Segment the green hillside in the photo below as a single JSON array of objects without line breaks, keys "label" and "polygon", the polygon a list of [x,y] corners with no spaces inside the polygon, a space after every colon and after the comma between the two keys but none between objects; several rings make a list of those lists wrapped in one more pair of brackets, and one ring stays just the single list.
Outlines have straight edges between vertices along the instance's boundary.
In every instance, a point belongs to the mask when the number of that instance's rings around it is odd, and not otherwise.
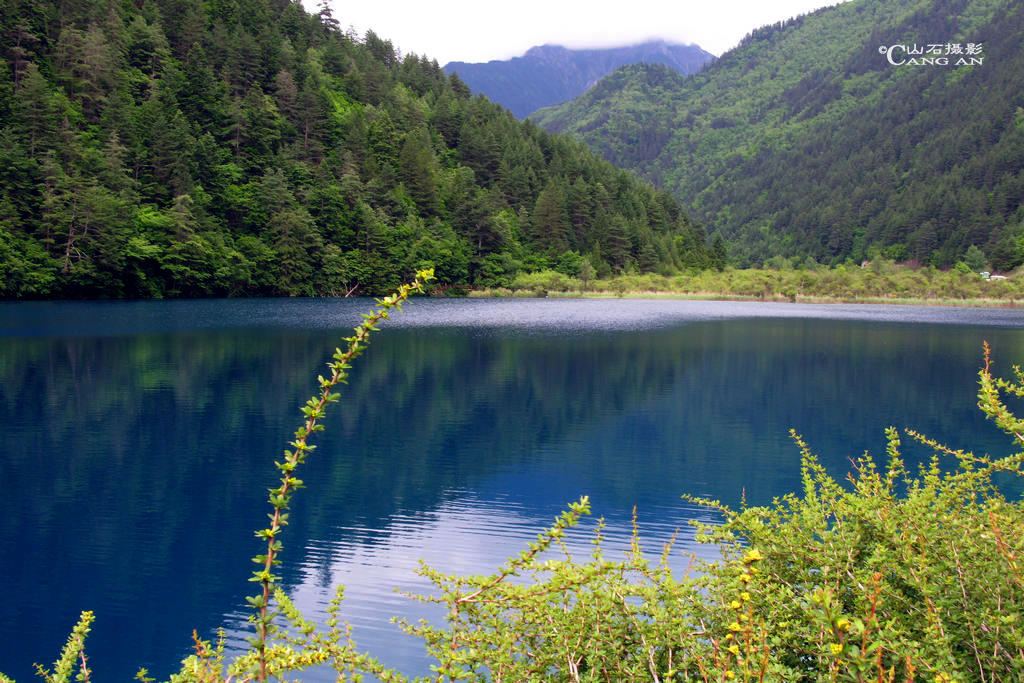
[{"label": "green hillside", "polygon": [[[731,243],[734,260],[745,265],[776,255],[833,263],[881,255],[944,267],[963,257],[970,245],[979,246],[996,268],[1006,270],[1024,262],[1024,59],[1024,5],[1010,0],[854,0],[782,23],[761,28],[699,74],[684,79],[655,66],[625,67],[573,102],[536,113],[532,118],[549,130],[574,134],[614,163],[634,169],[672,192],[709,232],[721,232]],[[905,44],[887,56],[879,47]],[[969,44],[980,44],[982,51],[968,56]],[[926,54],[908,54],[917,44]],[[931,44],[940,54],[926,53]]]},{"label": "green hillside", "polygon": [[399,54],[390,43],[370,32],[363,38],[343,33],[327,6],[316,16],[289,0],[151,0],[129,3],[106,0],[0,0],[0,38],[5,68],[0,69],[0,297],[121,297],[373,294],[392,288],[422,265],[436,265],[440,286],[505,285],[517,272],[553,268],[574,276],[587,260],[597,273],[642,270],[672,271],[685,265],[707,264],[704,235],[687,221],[677,201],[600,159],[580,143],[517,120],[424,57]]}]

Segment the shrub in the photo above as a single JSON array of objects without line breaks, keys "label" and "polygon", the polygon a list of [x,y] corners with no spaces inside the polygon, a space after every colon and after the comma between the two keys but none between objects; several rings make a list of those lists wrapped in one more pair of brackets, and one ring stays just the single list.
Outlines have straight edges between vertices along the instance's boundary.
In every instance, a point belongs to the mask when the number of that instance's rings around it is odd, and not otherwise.
[{"label": "shrub", "polygon": [[545,296],[547,291],[563,292],[578,288],[572,279],[562,273],[550,269],[533,273],[524,273],[517,275],[510,285],[513,290],[527,290],[537,292],[541,296]]}]

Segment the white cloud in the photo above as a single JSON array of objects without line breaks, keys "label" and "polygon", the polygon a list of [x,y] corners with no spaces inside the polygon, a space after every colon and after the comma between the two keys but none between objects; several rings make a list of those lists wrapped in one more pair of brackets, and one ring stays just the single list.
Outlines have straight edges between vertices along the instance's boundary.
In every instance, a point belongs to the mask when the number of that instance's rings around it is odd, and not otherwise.
[{"label": "white cloud", "polygon": [[[452,61],[479,62],[518,56],[534,45],[558,44],[576,48],[627,45],[651,38],[659,38],[682,43],[694,43],[717,55],[736,45],[747,33],[760,26],[812,11],[819,7],[836,4],[835,0],[718,0],[712,3],[705,0],[635,0],[626,4],[609,0],[566,1],[526,0],[496,11],[495,6],[475,0],[446,0],[440,3],[400,0],[384,3],[349,3],[331,0],[335,17],[343,27],[353,26],[361,36],[368,29],[391,41],[405,54],[412,52],[436,59],[442,64]],[[314,0],[305,0],[308,11],[316,11]]]}]

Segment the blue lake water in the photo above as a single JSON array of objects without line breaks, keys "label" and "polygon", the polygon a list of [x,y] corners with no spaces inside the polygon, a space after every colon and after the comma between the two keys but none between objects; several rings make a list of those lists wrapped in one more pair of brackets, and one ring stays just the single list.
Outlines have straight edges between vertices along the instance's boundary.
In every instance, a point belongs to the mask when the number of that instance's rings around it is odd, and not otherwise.
[{"label": "blue lake water", "polygon": [[[714,517],[680,498],[683,493],[758,504],[798,488],[799,454],[787,435],[795,427],[837,477],[864,451],[883,454],[885,426],[914,427],[952,446],[999,454],[1012,446],[974,407],[982,341],[990,341],[999,370],[1024,361],[1024,312],[1011,310],[633,300],[421,300],[388,322],[356,367],[305,471],[284,544],[283,583],[302,608],[320,617],[339,582],[347,587],[344,613],[361,648],[409,673],[427,673],[422,646],[387,620],[433,615],[393,589],[425,591],[430,587],[414,573],[419,559],[448,572],[484,573],[519,551],[571,501],[589,494],[596,515],[607,519],[610,548],[626,545],[634,504],[646,542],[655,550],[680,526],[679,554],[714,552],[694,545],[686,521]],[[371,300],[224,300],[220,301],[0,303],[0,472],[7,502],[0,523],[6,597],[0,604],[0,671],[23,681],[33,678],[32,663],[52,664],[80,610],[94,609],[98,617],[87,647],[96,680],[128,680],[143,666],[164,680],[190,650],[192,629],[207,639],[224,627],[230,649],[243,643],[251,556],[261,551],[251,532],[266,520],[265,489],[276,481],[274,467],[330,354]],[[910,460],[928,454],[908,443]],[[587,553],[587,530],[574,541]]]}]

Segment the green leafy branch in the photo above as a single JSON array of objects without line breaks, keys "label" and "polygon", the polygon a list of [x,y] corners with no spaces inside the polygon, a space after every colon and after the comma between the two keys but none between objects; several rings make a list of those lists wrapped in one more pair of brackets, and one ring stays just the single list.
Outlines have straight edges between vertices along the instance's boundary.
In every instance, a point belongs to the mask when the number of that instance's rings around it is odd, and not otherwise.
[{"label": "green leafy branch", "polygon": [[[72,631],[52,672],[36,663],[35,667],[38,675],[48,683],[68,683],[77,663],[79,670],[74,680],[86,683],[90,681],[91,671],[88,667],[84,647],[85,640],[90,630],[95,617],[93,611],[83,611]],[[0,683],[5,683],[11,680],[0,673]]]},{"label": "green leafy branch", "polygon": [[278,556],[282,548],[279,537],[288,523],[288,509],[293,493],[303,487],[303,481],[294,475],[315,447],[307,442],[311,435],[324,429],[320,421],[324,416],[328,405],[339,401],[340,395],[334,392],[335,387],[346,382],[352,361],[364,351],[371,333],[378,330],[377,324],[388,318],[392,310],[401,311],[401,305],[414,293],[423,291],[424,284],[433,278],[433,269],[418,271],[413,282],[401,286],[390,296],[377,300],[378,308],[363,316],[364,322],[354,328],[354,335],[344,338],[346,349],[337,348],[328,365],[329,377],[318,376],[319,392],[309,399],[301,410],[306,419],[296,431],[282,462],[274,462],[281,474],[280,486],[269,490],[268,500],[273,509],[268,527],[256,531],[256,536],[266,542],[266,551],[252,559],[259,567],[249,580],[260,585],[261,590],[258,594],[246,598],[255,611],[249,620],[256,625],[256,636],[250,641],[257,665],[256,680],[265,681],[268,675],[268,641],[275,631],[274,620],[277,612],[270,610],[271,596],[280,577],[272,573],[273,567],[280,563]]}]

